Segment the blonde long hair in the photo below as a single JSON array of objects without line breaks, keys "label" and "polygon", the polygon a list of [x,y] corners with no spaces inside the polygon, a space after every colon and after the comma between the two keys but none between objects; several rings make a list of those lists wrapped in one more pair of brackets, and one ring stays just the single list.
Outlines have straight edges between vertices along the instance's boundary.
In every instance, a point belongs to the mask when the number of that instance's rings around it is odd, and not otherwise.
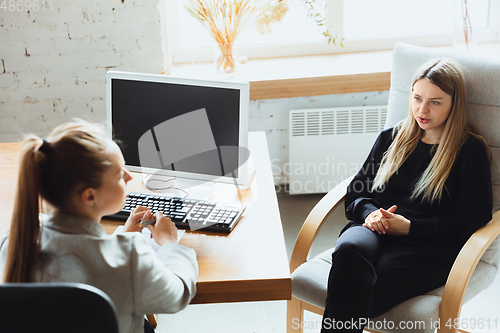
[{"label": "blonde long hair", "polygon": [[[458,65],[450,59],[435,59],[427,62],[418,69],[412,83],[412,92],[416,82],[421,79],[425,79],[436,85],[446,93],[452,97],[452,106],[443,131],[439,144],[431,161],[416,183],[411,199],[421,197],[423,201],[427,201],[431,203],[439,202],[445,189],[445,183],[449,175],[457,154],[469,135],[477,136],[486,144],[485,140],[473,133],[467,123],[466,108],[466,90],[464,77]],[[409,102],[409,115],[395,127],[393,133],[394,139],[384,156],[374,181],[373,190],[381,190],[388,181],[397,171],[414,150],[424,133],[413,116],[412,107],[412,93],[410,93]]]},{"label": "blonde long hair", "polygon": [[53,130],[46,143],[40,138],[34,135],[30,135],[24,140],[20,155],[19,173],[15,201],[9,234],[8,253],[3,278],[4,282],[30,282],[31,276],[31,269],[37,260],[39,249],[40,228],[39,213],[43,198],[55,208],[63,211],[70,209],[71,200],[80,188],[90,187],[99,188],[102,181],[102,175],[111,165],[106,149],[106,135],[104,129],[81,120],[76,119]]}]

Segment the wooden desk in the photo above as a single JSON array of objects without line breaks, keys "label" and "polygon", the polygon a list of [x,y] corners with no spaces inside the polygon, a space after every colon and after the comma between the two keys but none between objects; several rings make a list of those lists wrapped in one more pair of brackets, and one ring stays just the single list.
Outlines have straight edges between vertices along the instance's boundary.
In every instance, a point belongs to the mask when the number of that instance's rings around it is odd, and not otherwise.
[{"label": "wooden desk", "polygon": [[[247,190],[240,190],[241,199],[247,204],[247,208],[237,227],[228,236],[187,231],[179,243],[192,248],[197,252],[200,273],[197,288],[197,296],[193,299],[192,304],[209,303],[278,300],[291,299],[291,282],[280,216],[273,182],[267,145],[264,132],[256,132],[249,135],[249,146],[256,172],[251,188]],[[9,227],[17,181],[18,155],[21,143],[0,143],[0,213],[3,218],[0,222],[0,233],[4,233]],[[216,184],[213,199],[235,205],[238,195],[233,185]],[[150,192],[142,187],[141,174],[136,174],[128,186],[129,191]],[[113,231],[120,223],[103,220],[101,223],[108,233]]]}]

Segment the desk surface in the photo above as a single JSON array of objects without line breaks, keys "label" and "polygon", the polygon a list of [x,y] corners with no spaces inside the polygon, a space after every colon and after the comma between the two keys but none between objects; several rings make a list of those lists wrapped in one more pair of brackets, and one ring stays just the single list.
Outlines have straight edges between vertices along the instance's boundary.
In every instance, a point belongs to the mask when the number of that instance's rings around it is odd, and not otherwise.
[{"label": "desk surface", "polygon": [[[240,191],[240,199],[234,186],[223,184],[216,184],[212,199],[236,206],[241,199],[248,207],[239,223],[229,235],[217,235],[200,232],[186,232],[179,244],[193,248],[197,254],[200,272],[197,287],[197,294],[192,303],[209,303],[278,300],[291,299],[291,283],[282,227],[275,192],[266,140],[263,131],[249,134],[249,146],[256,173],[250,189]],[[2,234],[9,228],[17,180],[18,154],[20,143],[0,143],[0,213],[3,218],[0,222],[0,230]],[[142,187],[141,175],[136,173],[134,178],[128,185],[129,191],[150,192]],[[114,221],[104,220],[100,222],[108,233],[112,232],[120,223]]]}]

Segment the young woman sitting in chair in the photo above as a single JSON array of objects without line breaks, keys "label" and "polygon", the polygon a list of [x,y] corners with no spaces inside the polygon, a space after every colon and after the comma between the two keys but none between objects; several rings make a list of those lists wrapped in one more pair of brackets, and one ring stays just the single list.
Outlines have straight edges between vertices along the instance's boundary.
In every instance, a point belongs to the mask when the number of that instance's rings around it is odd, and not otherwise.
[{"label": "young woman sitting in chair", "polygon": [[363,166],[348,187],[345,199],[346,217],[351,221],[342,231],[332,255],[333,263],[328,280],[328,293],[321,332],[338,331],[363,332],[361,324],[384,313],[401,302],[444,285],[456,257],[468,238],[492,218],[492,189],[488,146],[482,137],[474,133],[467,125],[465,84],[463,75],[455,63],[447,59],[437,59],[425,63],[417,72],[413,80],[408,117],[393,128],[385,130],[380,134]]}]

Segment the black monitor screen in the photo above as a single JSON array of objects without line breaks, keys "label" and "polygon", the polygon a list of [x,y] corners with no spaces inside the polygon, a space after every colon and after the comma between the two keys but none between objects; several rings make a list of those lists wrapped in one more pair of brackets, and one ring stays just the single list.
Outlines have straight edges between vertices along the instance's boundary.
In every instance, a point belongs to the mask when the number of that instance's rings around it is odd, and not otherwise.
[{"label": "black monitor screen", "polygon": [[[239,146],[240,89],[200,86],[202,85],[155,82],[111,78],[111,110],[112,124],[114,137],[120,141],[126,164],[139,167],[141,166],[138,149],[138,142],[142,135],[156,126],[170,119],[196,110],[205,109],[207,114],[214,140],[217,146]],[[174,167],[176,171],[194,172],[203,174],[214,175],[213,170],[201,170],[199,165],[198,169],[180,170]],[[183,140],[183,137],[177,137],[176,140]],[[142,167],[152,167],[154,166],[142,165]]]}]

